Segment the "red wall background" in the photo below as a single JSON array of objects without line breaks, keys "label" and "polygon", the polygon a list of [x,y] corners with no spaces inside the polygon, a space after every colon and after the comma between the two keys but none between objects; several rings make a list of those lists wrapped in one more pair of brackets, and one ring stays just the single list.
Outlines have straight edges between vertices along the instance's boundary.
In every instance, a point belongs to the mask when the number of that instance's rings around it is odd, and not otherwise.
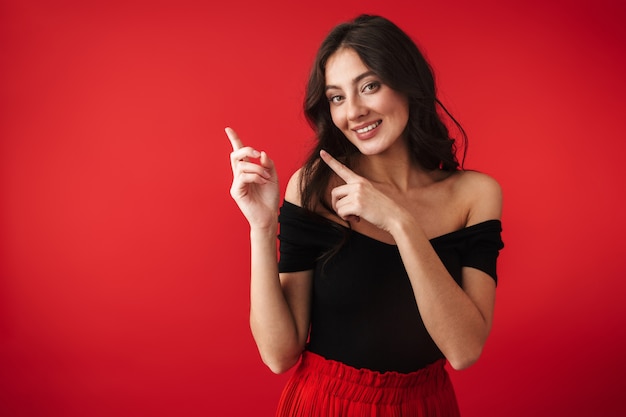
[{"label": "red wall background", "polygon": [[624,416],[626,284],[624,193],[626,62],[626,4],[619,0],[571,1],[341,1],[319,0],[306,4],[276,0],[262,2],[142,1],[1,0],[0,5],[0,416],[270,416],[287,375],[274,376],[260,361],[248,327],[248,240],[246,223],[229,196],[229,145],[222,128],[232,125],[246,142],[268,151],[278,165],[283,184],[303,159],[311,134],[300,112],[305,80],[317,46],[331,27],[362,12],[385,14],[414,36],[434,65],[443,99],[468,130],[470,143],[466,167],[490,173],[500,181],[505,194],[504,239],[494,330],[481,360],[469,370],[452,373],[464,416]]}]

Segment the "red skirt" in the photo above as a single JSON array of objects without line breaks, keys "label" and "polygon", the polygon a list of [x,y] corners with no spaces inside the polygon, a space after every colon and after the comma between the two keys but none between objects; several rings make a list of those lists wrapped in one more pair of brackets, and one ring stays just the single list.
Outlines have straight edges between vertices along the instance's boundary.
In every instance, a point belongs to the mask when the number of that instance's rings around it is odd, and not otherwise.
[{"label": "red skirt", "polygon": [[365,369],[357,369],[332,360],[328,360],[316,354],[305,351],[300,363],[284,389],[278,405],[276,417],[370,417],[459,417],[459,411],[454,391],[447,372],[444,367],[446,360],[441,360],[423,369],[407,374],[392,372],[382,373]]}]

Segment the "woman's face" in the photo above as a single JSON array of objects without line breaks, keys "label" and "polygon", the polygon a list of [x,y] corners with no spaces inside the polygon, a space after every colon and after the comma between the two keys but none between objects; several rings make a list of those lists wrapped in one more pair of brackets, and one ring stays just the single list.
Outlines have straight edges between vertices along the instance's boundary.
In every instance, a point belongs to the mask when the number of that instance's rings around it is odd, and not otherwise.
[{"label": "woman's face", "polygon": [[334,124],[342,131],[348,140],[352,143],[365,155],[374,155],[382,153],[394,145],[405,144],[398,140],[403,133],[408,122],[409,112],[408,99],[404,96],[383,83],[362,61],[356,52],[349,48],[341,48],[331,55],[326,64],[326,96],[329,102],[331,116]]}]

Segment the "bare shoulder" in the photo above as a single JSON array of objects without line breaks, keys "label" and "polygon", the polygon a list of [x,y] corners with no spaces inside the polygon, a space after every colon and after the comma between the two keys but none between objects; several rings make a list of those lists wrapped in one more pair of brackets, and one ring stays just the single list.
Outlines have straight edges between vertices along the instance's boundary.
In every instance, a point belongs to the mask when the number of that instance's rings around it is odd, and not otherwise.
[{"label": "bare shoulder", "polygon": [[301,168],[296,171],[292,175],[288,181],[285,193],[285,200],[290,202],[299,206],[301,205],[301,194],[300,185],[303,168]]},{"label": "bare shoulder", "polygon": [[468,207],[467,226],[491,219],[500,219],[502,214],[502,190],[500,184],[492,177],[487,174],[476,171],[462,171],[458,177],[456,183],[458,192],[466,202]]},{"label": "bare shoulder", "polygon": [[487,174],[477,171],[468,170],[459,172],[458,183],[461,187],[471,193],[483,191],[484,192],[501,192],[501,188],[498,182],[494,178]]}]

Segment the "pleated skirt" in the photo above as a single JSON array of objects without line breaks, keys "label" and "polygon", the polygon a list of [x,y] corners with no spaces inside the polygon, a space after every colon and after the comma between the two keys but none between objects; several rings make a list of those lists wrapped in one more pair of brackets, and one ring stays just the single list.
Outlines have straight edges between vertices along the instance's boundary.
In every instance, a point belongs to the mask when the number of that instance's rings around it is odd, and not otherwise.
[{"label": "pleated skirt", "polygon": [[382,373],[365,369],[357,369],[332,360],[328,360],[314,353],[305,351],[297,368],[288,381],[280,398],[276,416],[281,417],[442,417],[459,417],[459,411],[454,390],[445,367],[445,360],[441,360],[425,368],[409,374],[394,372]]}]

